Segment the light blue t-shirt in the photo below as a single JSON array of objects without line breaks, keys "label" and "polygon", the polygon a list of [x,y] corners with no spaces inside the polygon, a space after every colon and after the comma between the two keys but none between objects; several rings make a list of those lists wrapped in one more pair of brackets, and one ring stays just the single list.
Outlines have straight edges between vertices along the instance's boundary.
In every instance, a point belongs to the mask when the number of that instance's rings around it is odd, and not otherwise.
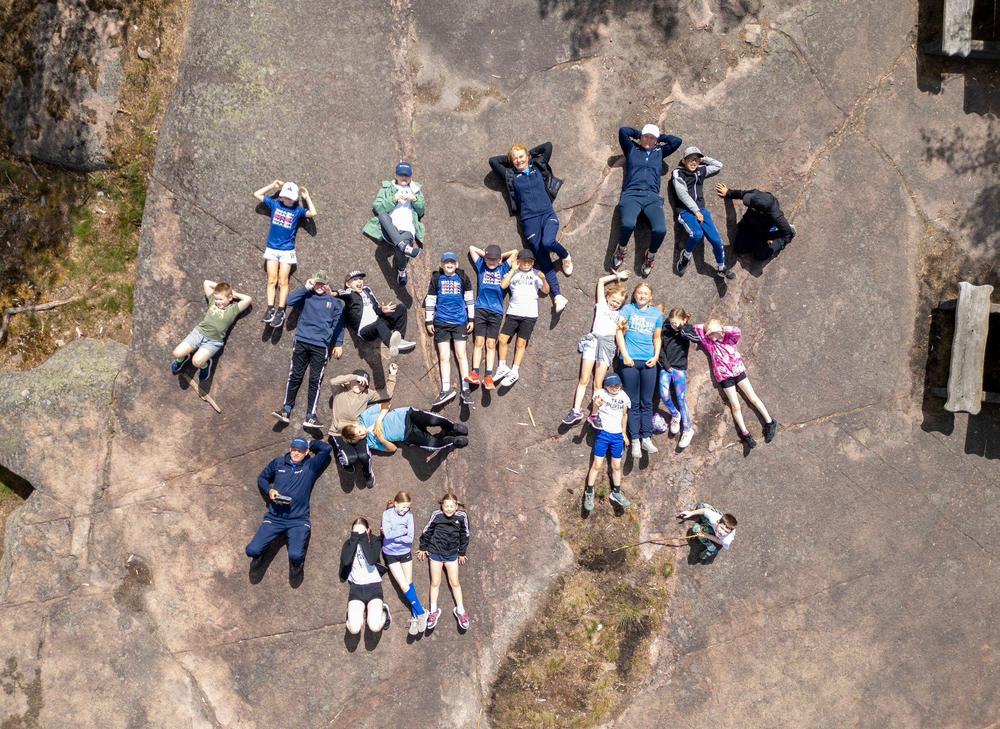
[{"label": "light blue t-shirt", "polygon": [[[385,439],[393,443],[400,443],[405,439],[406,431],[406,417],[411,408],[408,407],[390,409],[382,421]],[[378,439],[372,430],[381,410],[381,405],[373,405],[364,411],[360,417],[361,422],[368,430],[367,440],[370,450],[385,451],[386,449],[382,442]]]},{"label": "light blue t-shirt", "polygon": [[621,309],[621,317],[629,324],[624,336],[626,347],[631,358],[637,362],[649,360],[654,356],[654,334],[656,329],[662,328],[664,321],[664,316],[658,308],[649,305],[646,309],[640,309],[635,305],[630,303]]}]

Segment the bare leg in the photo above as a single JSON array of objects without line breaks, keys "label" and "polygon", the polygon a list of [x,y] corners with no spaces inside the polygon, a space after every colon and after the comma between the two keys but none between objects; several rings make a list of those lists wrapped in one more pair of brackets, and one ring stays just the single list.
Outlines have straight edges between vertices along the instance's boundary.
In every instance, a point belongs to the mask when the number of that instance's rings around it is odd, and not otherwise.
[{"label": "bare leg", "polygon": [[582,406],[595,364],[594,360],[582,359],[579,380],[576,390],[574,400],[573,409],[579,411]]},{"label": "bare leg", "polygon": [[613,488],[620,489],[622,478],[622,458],[615,458],[611,457],[612,481]]},{"label": "bare leg", "polygon": [[[485,337],[476,336],[474,340],[473,358],[472,365],[472,369],[478,371],[480,367],[482,360],[483,351],[485,343]],[[490,369],[489,364],[486,366]]]},{"label": "bare leg", "polygon": [[192,358],[192,365],[197,368],[201,368],[212,358],[213,354],[206,348],[202,347],[196,352]]},{"label": "bare leg", "polygon": [[443,564],[429,559],[430,583],[429,599],[431,608],[436,608],[442,577]]},{"label": "bare leg", "polygon": [[352,600],[348,602],[347,621],[347,629],[349,633],[356,635],[360,633],[364,625],[365,609],[365,604],[359,600]]},{"label": "bare leg", "polygon": [[528,342],[519,336],[516,341],[516,346],[513,365],[515,366],[519,366],[523,360],[527,348]]},{"label": "bare leg", "polygon": [[459,579],[459,567],[457,561],[444,564],[447,575],[449,584],[457,607],[460,612],[464,612],[463,594]]},{"label": "bare leg", "polygon": [[267,281],[266,296],[267,304],[269,307],[274,305],[275,297],[275,291],[278,281],[278,275],[279,265],[278,261],[272,260],[266,260]]},{"label": "bare leg", "polygon": [[285,263],[281,263],[278,272],[278,292],[277,303],[278,307],[285,307],[289,286],[289,277],[291,269],[291,264]]},{"label": "bare leg", "polygon": [[368,628],[373,632],[377,632],[382,630],[385,620],[385,613],[383,609],[383,601],[377,598],[368,602],[366,607]]},{"label": "bare leg", "polygon": [[594,456],[592,464],[589,470],[586,483],[588,488],[593,488],[599,475],[603,469],[605,460],[603,457]]},{"label": "bare leg", "polygon": [[171,355],[177,360],[181,360],[190,355],[195,349],[187,343],[183,341],[175,347]]},{"label": "bare leg", "polygon": [[486,339],[486,369],[492,372],[496,361],[496,357],[497,339]]},{"label": "bare leg", "polygon": [[463,379],[469,376],[469,366],[467,354],[467,341],[454,341],[454,347],[455,355],[458,365],[460,376]]},{"label": "bare leg", "polygon": [[736,385],[750,403],[761,415],[765,420],[765,422],[770,423],[772,419],[763,402],[755,392],[749,380],[745,379]]},{"label": "bare leg", "polygon": [[411,575],[407,575],[405,567],[409,567],[412,574],[412,562],[405,563],[397,562],[393,562],[387,566],[393,578],[404,593],[408,590],[412,581]]},{"label": "bare leg", "polygon": [[499,345],[499,359],[502,361],[506,361],[507,359],[510,336],[505,334],[501,334],[498,341]]},{"label": "bare leg", "polygon": [[440,373],[442,390],[445,389],[445,382],[450,386],[451,353],[448,342],[444,342],[436,344],[439,360],[439,369]]},{"label": "bare leg", "polygon": [[723,391],[727,399],[737,428],[740,435],[748,432],[742,415],[741,408],[735,386],[723,387]]}]

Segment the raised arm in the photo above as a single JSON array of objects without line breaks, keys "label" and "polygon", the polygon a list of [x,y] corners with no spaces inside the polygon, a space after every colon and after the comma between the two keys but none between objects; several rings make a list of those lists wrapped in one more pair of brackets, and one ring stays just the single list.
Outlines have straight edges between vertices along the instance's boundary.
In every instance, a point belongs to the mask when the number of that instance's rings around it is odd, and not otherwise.
[{"label": "raised arm", "polygon": [[627,156],[632,147],[634,146],[633,139],[638,139],[641,135],[639,131],[631,127],[624,126],[619,128],[618,133],[618,139],[622,152]]},{"label": "raised arm", "polygon": [[489,165],[495,174],[502,179],[504,179],[506,172],[506,170],[512,168],[507,155],[497,155],[489,158]]},{"label": "raised arm", "polygon": [[310,443],[309,449],[315,454],[310,458],[310,464],[313,472],[318,473],[327,467],[332,459],[333,446],[329,443],[323,440],[313,439]]},{"label": "raised arm", "polygon": [[237,306],[239,311],[242,312],[249,308],[252,304],[252,300],[251,296],[233,290],[232,295],[237,301]]},{"label": "raised arm", "polygon": [[725,326],[723,329],[723,338],[722,342],[727,345],[734,346],[738,344],[741,338],[741,331],[739,327],[733,326]]},{"label": "raised arm", "polygon": [[501,282],[501,288],[505,290],[509,289],[510,284],[512,279],[519,269],[516,267],[512,267],[510,271],[505,275]]},{"label": "raised arm", "polygon": [[203,281],[203,290],[205,298],[210,298],[213,294],[218,282],[207,279]]},{"label": "raised arm", "polygon": [[258,202],[264,202],[265,197],[278,190],[284,185],[283,181],[277,179],[253,193]]},{"label": "raised arm", "polygon": [[658,139],[658,143],[661,148],[663,157],[666,158],[680,147],[682,143],[682,138],[672,135],[662,133]]},{"label": "raised arm", "polygon": [[626,280],[629,274],[627,272],[618,272],[600,277],[597,282],[596,286],[595,297],[597,303],[606,303],[605,286],[614,281]]},{"label": "raised arm", "polygon": [[473,245],[470,245],[468,251],[469,249],[469,256],[473,263],[477,262],[481,258],[483,258],[485,254],[485,250],[477,247]]},{"label": "raised arm", "polygon": [[551,142],[546,142],[529,150],[529,157],[541,157],[545,164],[549,164],[553,150],[553,146]]},{"label": "raised arm", "polygon": [[709,157],[703,157],[702,162],[706,169],[705,178],[711,177],[719,173],[723,169],[723,164],[719,161]]},{"label": "raised arm", "polygon": [[515,248],[505,252],[501,255],[501,260],[509,262],[513,261],[516,257],[520,250]]},{"label": "raised arm", "polygon": [[306,218],[313,218],[318,214],[309,192],[305,187],[301,187],[300,194],[302,199],[306,204],[307,209]]},{"label": "raised arm", "polygon": [[[288,295],[286,302],[286,306],[290,308],[300,308],[304,305],[305,299],[312,287],[310,285],[308,288],[302,287],[296,289]],[[312,279],[308,279],[307,284],[312,283]]]}]

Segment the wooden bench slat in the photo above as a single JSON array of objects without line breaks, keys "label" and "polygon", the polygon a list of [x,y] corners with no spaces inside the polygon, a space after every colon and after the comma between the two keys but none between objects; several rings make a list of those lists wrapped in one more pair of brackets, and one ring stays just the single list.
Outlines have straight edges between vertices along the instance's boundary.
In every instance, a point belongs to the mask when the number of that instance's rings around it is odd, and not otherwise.
[{"label": "wooden bench slat", "polygon": [[976,286],[964,281],[959,284],[959,296],[955,319],[955,326],[948,383],[948,397],[944,408],[951,413],[960,411],[976,414],[980,412],[983,395],[982,385],[991,305],[990,299],[993,289],[991,285]]}]

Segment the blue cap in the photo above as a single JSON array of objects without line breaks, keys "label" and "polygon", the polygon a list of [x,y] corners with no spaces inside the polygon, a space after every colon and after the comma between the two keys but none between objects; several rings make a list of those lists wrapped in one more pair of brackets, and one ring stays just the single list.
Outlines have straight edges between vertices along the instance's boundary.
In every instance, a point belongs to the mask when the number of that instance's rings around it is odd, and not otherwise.
[{"label": "blue cap", "polygon": [[603,379],[603,384],[604,388],[615,386],[621,386],[622,382],[619,376],[615,374],[609,374]]},{"label": "blue cap", "polygon": [[405,161],[400,161],[396,166],[395,170],[395,174],[399,176],[403,176],[412,177],[413,172],[411,164]]},{"label": "blue cap", "polygon": [[298,450],[307,451],[309,448],[309,442],[304,438],[300,437],[296,437],[291,440],[290,448]]},{"label": "blue cap", "polygon": [[451,261],[456,262],[458,261],[457,255],[451,251],[447,251],[442,254],[441,258],[441,262]]}]

